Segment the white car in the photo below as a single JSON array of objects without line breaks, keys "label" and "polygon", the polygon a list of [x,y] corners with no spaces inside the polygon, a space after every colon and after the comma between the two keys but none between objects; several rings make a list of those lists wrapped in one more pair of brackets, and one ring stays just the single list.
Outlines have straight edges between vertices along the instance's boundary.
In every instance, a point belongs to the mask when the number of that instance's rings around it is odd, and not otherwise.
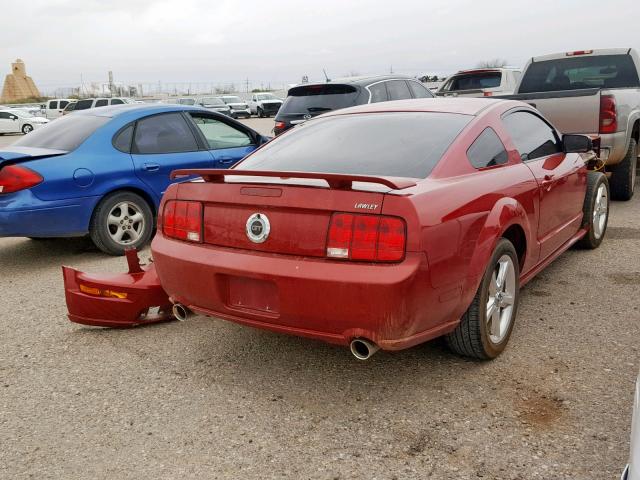
[{"label": "white car", "polygon": [[629,462],[620,480],[640,480],[640,375],[637,380],[635,390],[633,414],[632,421],[631,440],[630,457]]},{"label": "white car", "polygon": [[499,95],[509,95],[514,93],[520,79],[522,73],[520,69],[512,68],[480,68],[460,71],[446,79],[436,92],[436,96],[475,97],[489,97]]},{"label": "white car", "polygon": [[275,116],[283,103],[283,100],[270,93],[254,93],[248,103],[251,114],[254,114],[261,118],[265,116]]},{"label": "white car", "polygon": [[75,102],[75,100],[58,98],[60,99],[51,99],[46,102],[42,107],[46,118],[52,120],[62,116],[65,108],[70,102]]},{"label": "white car", "polygon": [[5,109],[0,111],[0,134],[15,133],[21,133],[26,134],[49,123],[49,120],[43,117],[34,116],[24,111],[17,109]]}]

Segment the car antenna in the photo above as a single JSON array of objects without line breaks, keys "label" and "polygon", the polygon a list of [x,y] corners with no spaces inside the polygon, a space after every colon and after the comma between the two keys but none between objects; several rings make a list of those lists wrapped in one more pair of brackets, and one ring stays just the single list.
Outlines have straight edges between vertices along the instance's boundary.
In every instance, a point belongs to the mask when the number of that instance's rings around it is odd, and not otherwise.
[{"label": "car antenna", "polygon": [[323,71],[325,78],[325,80],[327,83],[331,81],[327,74],[325,69],[323,67]]}]

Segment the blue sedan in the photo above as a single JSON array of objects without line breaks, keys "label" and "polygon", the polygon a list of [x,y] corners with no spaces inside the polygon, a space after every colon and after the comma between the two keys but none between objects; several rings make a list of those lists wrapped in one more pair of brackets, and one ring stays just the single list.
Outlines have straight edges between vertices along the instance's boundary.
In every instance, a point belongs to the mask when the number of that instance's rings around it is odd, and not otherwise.
[{"label": "blue sedan", "polygon": [[98,248],[109,254],[120,255],[128,247],[140,247],[150,240],[160,199],[170,182],[170,171],[180,168],[229,168],[269,139],[227,116],[196,107],[169,105],[148,105],[136,104],[97,108],[73,113],[31,133],[0,152],[0,236],[51,237],[64,237],[89,235]]}]

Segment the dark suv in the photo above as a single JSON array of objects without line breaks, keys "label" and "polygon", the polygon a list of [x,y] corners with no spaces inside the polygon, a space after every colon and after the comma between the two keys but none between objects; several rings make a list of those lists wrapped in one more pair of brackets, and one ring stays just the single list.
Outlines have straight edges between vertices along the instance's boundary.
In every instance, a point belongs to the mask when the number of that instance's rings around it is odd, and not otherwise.
[{"label": "dark suv", "polygon": [[416,79],[408,76],[388,75],[386,76],[358,77],[336,80],[325,83],[309,84],[304,84],[291,88],[275,119],[274,133],[277,135],[296,125],[325,112],[363,104],[415,98],[433,98],[434,96],[425,86]]}]

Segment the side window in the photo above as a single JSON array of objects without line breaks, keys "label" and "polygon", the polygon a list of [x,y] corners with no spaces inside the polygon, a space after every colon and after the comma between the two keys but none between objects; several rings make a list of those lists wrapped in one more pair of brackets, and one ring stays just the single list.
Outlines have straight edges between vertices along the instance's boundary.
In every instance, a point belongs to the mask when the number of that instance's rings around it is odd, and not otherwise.
[{"label": "side window", "polygon": [[125,153],[129,153],[131,150],[131,143],[134,129],[133,125],[128,125],[128,126],[115,135],[113,142],[113,146],[118,150]]},{"label": "side window", "polygon": [[471,145],[467,151],[467,158],[474,167],[479,169],[504,164],[508,162],[508,155],[504,146],[498,136],[492,128],[486,128]]},{"label": "side window", "polygon": [[67,106],[69,102],[67,101],[60,101],[59,104],[59,109],[63,109]]},{"label": "side window", "polygon": [[75,110],[81,110],[88,109],[92,108],[93,104],[93,100],[91,99],[87,99],[83,100],[80,100],[76,103]]},{"label": "side window", "polygon": [[124,101],[116,98],[111,100],[111,105],[125,104],[124,103]]},{"label": "side window", "polygon": [[7,112],[0,112],[0,119],[10,119],[10,114]]},{"label": "side window", "polygon": [[407,82],[412,93],[414,98],[432,98],[433,96],[426,87],[419,83],[414,81],[409,81]]},{"label": "side window", "polygon": [[135,136],[133,148],[134,153],[147,154],[156,154],[186,152],[195,151],[199,149],[195,138],[189,126],[180,113],[167,113],[144,118],[138,121],[135,131]]},{"label": "side window", "polygon": [[503,119],[504,124],[521,156],[523,161],[531,160],[553,154],[561,151],[559,140],[553,128],[539,117],[527,111],[519,111],[510,114]]},{"label": "side window", "polygon": [[248,134],[233,127],[217,119],[205,115],[190,113],[191,117],[204,136],[211,150],[217,149],[221,149],[250,146],[253,142],[251,138]]},{"label": "side window", "polygon": [[383,102],[388,100],[387,91],[386,87],[384,82],[383,82],[372,85],[368,87],[371,93],[371,103]]},{"label": "side window", "polygon": [[58,102],[56,101],[51,101],[50,100],[48,109],[57,109],[58,107]]},{"label": "side window", "polygon": [[395,100],[408,99],[412,98],[408,87],[405,81],[401,80],[394,80],[386,82],[389,100]]},{"label": "side window", "polygon": [[108,104],[108,100],[106,99],[100,99],[96,101],[95,106],[96,107],[100,107],[109,105]]}]

